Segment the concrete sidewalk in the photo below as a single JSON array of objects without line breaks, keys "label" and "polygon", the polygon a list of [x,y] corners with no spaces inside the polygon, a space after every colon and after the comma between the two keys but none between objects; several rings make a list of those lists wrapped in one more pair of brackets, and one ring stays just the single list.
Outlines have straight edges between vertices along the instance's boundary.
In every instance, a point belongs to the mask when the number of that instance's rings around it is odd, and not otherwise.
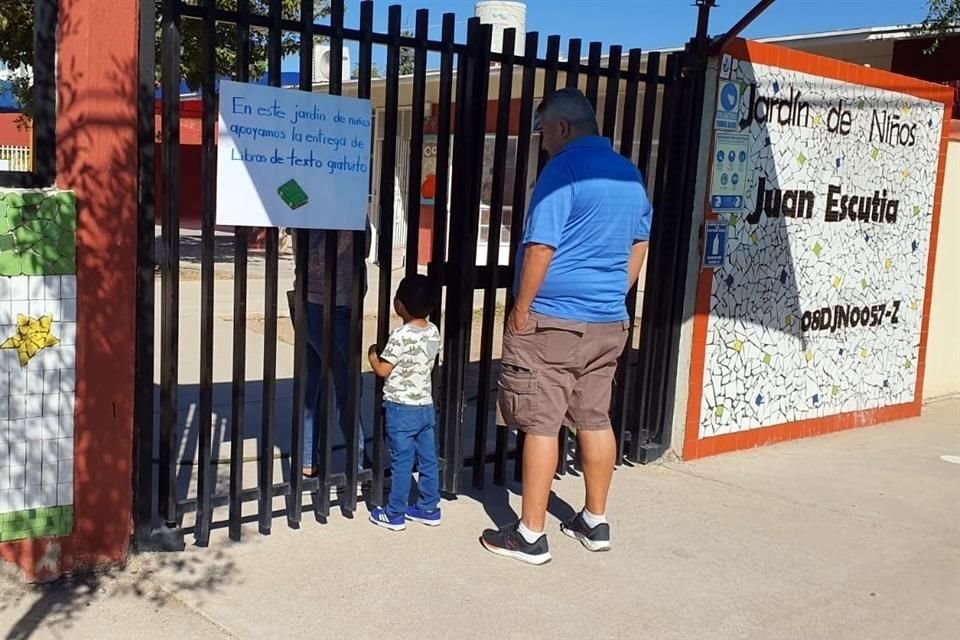
[{"label": "concrete sidewalk", "polygon": [[[592,555],[561,535],[550,535],[554,562],[540,569],[487,555],[475,541],[482,527],[511,520],[520,505],[514,492],[491,490],[444,504],[446,524],[437,531],[418,526],[398,535],[367,525],[365,510],[351,522],[338,515],[323,527],[308,517],[300,531],[289,530],[283,520],[274,520],[274,535],[262,538],[250,524],[241,543],[230,544],[223,529],[215,531],[209,548],[134,558],[126,570],[78,586],[28,590],[8,585],[0,594],[0,630],[10,638],[169,638],[188,632],[192,637],[287,638],[559,638],[912,640],[957,638],[960,631],[960,466],[940,457],[960,454],[960,400],[930,405],[923,418],[696,461],[618,470],[610,509],[615,548],[611,554]],[[581,481],[569,475],[557,483],[553,514],[563,518],[581,505]]]}]

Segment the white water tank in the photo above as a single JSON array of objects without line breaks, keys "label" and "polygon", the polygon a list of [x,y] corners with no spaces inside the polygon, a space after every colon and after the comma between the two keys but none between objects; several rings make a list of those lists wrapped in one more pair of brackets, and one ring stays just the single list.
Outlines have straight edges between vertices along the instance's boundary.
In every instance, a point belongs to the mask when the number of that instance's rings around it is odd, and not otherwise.
[{"label": "white water tank", "polygon": [[[330,77],[331,47],[326,43],[319,43],[314,45],[313,70],[313,83],[325,83],[329,81]],[[342,50],[342,81],[346,82],[351,79],[352,69],[350,51],[348,47],[344,46]]]},{"label": "white water tank", "polygon": [[524,2],[508,0],[481,0],[475,4],[475,15],[484,24],[489,24],[493,26],[492,39],[492,51],[501,52],[503,47],[503,33],[505,29],[516,28],[515,53],[519,55],[524,53],[526,6]]}]

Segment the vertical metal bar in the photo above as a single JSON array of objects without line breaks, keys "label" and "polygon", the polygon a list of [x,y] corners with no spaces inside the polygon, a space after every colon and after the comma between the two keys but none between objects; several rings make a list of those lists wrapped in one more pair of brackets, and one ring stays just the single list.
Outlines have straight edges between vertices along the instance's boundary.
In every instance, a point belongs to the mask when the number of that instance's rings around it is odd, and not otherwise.
[{"label": "vertical metal bar", "polygon": [[201,131],[202,159],[201,173],[202,193],[201,250],[201,317],[199,391],[197,505],[195,538],[198,545],[204,546],[208,543],[212,516],[210,478],[213,401],[213,370],[214,241],[216,194],[216,153],[214,145],[214,132],[216,112],[216,43],[215,0],[204,0],[205,17],[202,22],[203,46],[202,116]]},{"label": "vertical metal bar", "polygon": [[601,71],[602,43],[598,42],[591,42],[589,46],[589,52],[587,78],[586,90],[585,94],[596,112],[597,108],[599,88],[599,79]]},{"label": "vertical metal bar", "polygon": [[406,275],[413,275],[417,273],[419,258],[420,212],[420,187],[422,175],[424,118],[424,107],[426,99],[426,80],[427,46],[429,23],[429,10],[420,8],[416,13],[414,69],[411,116],[412,120],[406,213],[407,217],[406,260]]},{"label": "vertical metal bar", "polygon": [[[304,442],[304,420],[306,395],[305,382],[308,336],[309,332],[306,310],[309,272],[307,268],[309,257],[309,231],[296,228],[293,232],[295,239],[295,276],[293,314],[294,336],[294,357],[293,396],[291,416],[291,433],[290,494],[287,506],[287,517],[289,525],[295,527],[300,524],[302,513],[302,470],[304,466],[303,446]],[[299,61],[299,87],[301,91],[312,92],[314,0],[301,0],[300,8]]]},{"label": "vertical metal bar", "polygon": [[[642,116],[638,160],[638,166],[647,185],[652,184],[648,171],[652,153],[652,144],[659,86],[660,52],[652,52],[648,54],[645,75],[643,110]],[[640,380],[634,380],[634,376],[649,375],[649,371],[641,366],[642,357],[638,351],[638,361],[635,368],[627,368],[624,372],[623,380],[624,394],[621,406],[621,420],[624,424],[637,425],[639,418],[637,410],[642,400],[639,394],[640,386],[645,383]],[[638,282],[634,290],[629,294],[628,303],[632,319],[628,341],[632,345],[636,316],[637,294],[642,283]],[[620,430],[618,461],[622,460],[624,453],[624,438]],[[634,103],[631,118],[636,116],[636,104]],[[664,149],[664,161],[668,155]],[[634,441],[632,430],[631,440]]]},{"label": "vertical metal bar", "polygon": [[679,353],[680,335],[683,318],[684,295],[682,283],[686,282],[688,246],[693,233],[693,213],[695,206],[696,191],[695,186],[701,146],[701,122],[704,106],[707,60],[705,51],[701,50],[691,53],[683,80],[686,95],[683,127],[686,139],[679,160],[682,164],[682,186],[679,191],[684,196],[678,204],[677,223],[670,226],[670,261],[667,268],[672,277],[664,299],[670,301],[666,306],[666,321],[661,325],[665,328],[662,350],[664,362],[661,379],[664,385],[658,397],[659,402],[658,411],[653,422],[657,430],[652,446],[656,451],[663,452],[670,442],[674,405],[674,399]]},{"label": "vertical metal bar", "polygon": [[[554,35],[548,37],[546,56],[546,66],[543,89],[543,97],[545,101],[557,88],[560,42],[560,36]],[[558,436],[558,445],[557,472],[562,473],[566,467],[563,463],[567,454],[567,430],[562,428]],[[518,453],[515,462],[515,480],[519,482],[522,478],[522,449],[525,433],[518,432]],[[540,154],[538,160],[538,175],[543,169],[549,159],[541,144]]]},{"label": "vertical metal bar", "polygon": [[[623,458],[624,436],[627,423],[632,375],[631,360],[636,310],[637,285],[634,285],[627,294],[627,306],[629,321],[628,336],[624,352],[619,359],[616,380],[613,422],[617,446],[616,464],[621,464]],[[637,111],[639,84],[639,71],[642,53],[640,49],[632,49],[629,53],[627,71],[627,79],[624,97],[623,123],[619,150],[622,156],[628,159],[632,158]],[[608,92],[607,97],[608,105],[612,94]]]},{"label": "vertical metal bar", "polygon": [[468,22],[466,61],[461,66],[463,73],[457,98],[456,144],[453,173],[455,182],[453,189],[454,199],[453,232],[451,236],[451,253],[458,261],[449,283],[448,297],[455,312],[447,314],[444,354],[445,400],[444,405],[446,434],[442,488],[451,494],[459,491],[463,461],[464,380],[471,338],[474,284],[476,273],[476,248],[479,223],[479,210],[484,138],[492,29],[490,25],[481,25],[476,17]]},{"label": "vertical metal bar", "polygon": [[440,445],[441,465],[444,470],[441,485],[444,489],[447,478],[445,470],[448,465],[455,466],[453,460],[448,458],[450,448],[456,446],[451,442],[460,436],[460,416],[457,412],[457,397],[462,394],[462,377],[458,373],[462,367],[464,355],[459,352],[455,338],[462,314],[461,307],[457,302],[464,293],[462,279],[463,244],[462,239],[462,195],[465,188],[463,180],[463,156],[469,143],[465,115],[469,91],[468,71],[470,56],[469,43],[476,20],[469,20],[468,25],[468,49],[457,56],[457,79],[454,132],[456,138],[453,150],[452,165],[450,214],[449,255],[443,271],[447,287],[447,304],[444,320],[442,360],[443,364],[440,403]]},{"label": "vertical metal bar", "polygon": [[[365,277],[361,279],[360,274],[366,274],[367,241],[368,231],[354,232],[353,241],[351,308],[348,367],[350,378],[347,413],[346,419],[353,429],[360,430],[361,402],[361,386],[360,360],[362,353],[362,338]],[[357,96],[369,100],[371,93],[373,1],[365,1],[360,4],[361,39],[359,49],[359,66]],[[353,497],[348,498],[348,506],[352,512],[356,508],[356,476],[350,476],[359,466],[359,444],[356,430],[351,430],[347,461],[348,469],[348,494]],[[342,0],[333,6],[335,11],[339,8],[339,15],[343,15]],[[343,23],[342,18],[337,20],[337,31],[340,32]],[[371,167],[373,150],[372,145],[368,148],[371,155]]]},{"label": "vertical metal bar", "polygon": [[513,62],[516,34],[516,29],[506,29],[503,34],[502,49],[504,58],[500,69],[497,119],[493,161],[492,186],[488,231],[486,265],[486,281],[484,287],[477,404],[476,408],[472,479],[474,488],[483,489],[485,482],[488,428],[490,403],[490,386],[497,290],[497,282],[506,175],[507,147],[509,138],[513,77]]},{"label": "vertical metal bar", "polygon": [[682,141],[683,135],[679,125],[675,123],[680,116],[677,112],[683,108],[682,97],[680,54],[670,54],[667,63],[667,84],[664,91],[653,198],[653,222],[651,230],[650,249],[647,261],[647,281],[644,286],[645,293],[642,308],[639,356],[635,390],[636,418],[631,423],[630,459],[638,462],[641,448],[647,442],[649,429],[655,414],[654,400],[655,388],[661,383],[656,379],[664,373],[655,371],[660,332],[658,328],[664,305],[659,298],[662,291],[669,295],[670,290],[663,287],[659,279],[671,276],[663,271],[670,268],[663,264],[664,251],[658,245],[666,226],[660,221],[668,217],[665,189],[667,174],[672,171],[676,153],[684,153]]},{"label": "vertical metal bar", "polygon": [[136,543],[145,542],[153,523],[153,498],[154,396],[155,228],[155,29],[156,6],[155,0],[140,0],[139,66],[138,79],[138,191],[137,248],[137,300],[136,317],[134,451],[134,534]]},{"label": "vertical metal bar", "polygon": [[557,475],[566,475],[568,457],[569,457],[570,434],[565,425],[561,425],[558,437],[558,454],[556,471]]},{"label": "vertical metal bar", "polygon": [[[384,139],[382,152],[379,215],[378,259],[380,272],[378,305],[377,344],[385,345],[388,338],[392,306],[391,302],[392,290],[391,283],[393,251],[394,193],[396,162],[396,144],[399,101],[399,65],[401,22],[402,17],[400,5],[389,6],[386,88],[384,118]],[[382,504],[383,474],[384,418],[382,409],[383,379],[378,379],[376,383],[374,422],[374,481],[370,497],[374,504]]]},{"label": "vertical metal bar", "polygon": [[[679,116],[678,111],[683,107],[682,64],[683,54],[675,53],[668,56],[666,73],[667,83],[664,90],[663,105],[661,111],[665,118],[661,117],[660,136],[658,140],[657,169],[654,182],[652,203],[655,208],[666,203],[664,190],[664,186],[668,179],[672,156],[680,147],[679,142],[674,142],[672,129],[673,123]],[[661,152],[659,139],[667,142]]]},{"label": "vertical metal bar", "polygon": [[[442,317],[443,288],[446,277],[449,179],[450,173],[451,123],[453,92],[455,14],[445,13],[442,18],[440,69],[438,94],[436,188],[433,210],[433,226],[431,260],[431,272],[436,290],[435,306],[430,321],[441,327]],[[443,397],[441,368],[435,365],[432,375],[434,397]],[[438,418],[439,449],[443,452],[445,445],[446,429],[444,414],[440,411]]]},{"label": "vertical metal bar", "polygon": [[35,0],[33,10],[33,63],[32,68],[34,87],[33,145],[32,170],[37,179],[36,187],[49,187],[54,184],[56,177],[56,114],[57,96],[56,67],[58,4],[57,0]]},{"label": "vertical metal bar", "polygon": [[[243,476],[243,454],[246,401],[246,320],[247,298],[247,264],[249,231],[247,227],[234,227],[234,258],[232,391],[231,396],[231,434],[229,488],[229,538],[237,542],[241,539]],[[235,79],[239,82],[249,82],[250,56],[250,0],[238,0],[237,50]]]},{"label": "vertical metal bar", "polygon": [[[453,78],[455,14],[445,13],[442,18],[442,31],[441,40],[443,47],[440,57],[440,71],[438,95],[436,192],[434,202],[434,214],[431,261],[438,269],[442,269],[446,259],[448,204],[449,188],[448,188],[451,142],[451,122],[453,95]],[[430,320],[439,326],[443,314],[438,290],[438,300]]]},{"label": "vertical metal bar", "polygon": [[[265,273],[265,292],[264,309],[265,321],[263,363],[263,382],[262,415],[259,462],[259,532],[265,536],[271,533],[273,493],[274,463],[274,432],[276,393],[277,330],[279,251],[279,229],[270,226],[266,230]],[[268,57],[268,83],[276,88],[281,85],[282,37],[282,0],[270,0],[269,6]]]},{"label": "vertical metal bar", "polygon": [[[546,52],[546,62],[542,92],[542,99],[546,100],[550,95],[556,91],[558,71],[558,63],[560,47],[560,36],[556,35],[548,36]],[[542,147],[542,137],[539,151],[537,171],[539,175],[548,160],[548,156],[546,152]]]},{"label": "vertical metal bar", "polygon": [[[362,273],[366,274],[367,246],[368,231],[355,233],[353,239],[353,289],[350,293],[351,310],[350,315],[350,391],[347,417],[351,425],[355,423],[360,427],[360,399],[361,392],[360,361],[363,345],[363,298],[367,279],[358,277]],[[370,88],[373,65],[373,0],[360,2],[360,26],[359,67],[357,78],[357,98],[370,99]],[[383,486],[383,467],[381,463],[379,485]],[[371,168],[373,152],[372,140],[367,140],[370,146]],[[357,447],[357,437],[351,437],[351,447]],[[348,460],[347,465],[358,466]]]},{"label": "vertical metal bar", "polygon": [[609,48],[607,74],[606,80],[602,135],[613,143],[615,134],[617,106],[619,94],[619,81],[622,51],[622,46],[614,45]]},{"label": "vertical metal bar", "polygon": [[495,486],[503,486],[506,480],[506,464],[509,453],[508,451],[509,443],[509,431],[504,425],[497,425],[496,434],[493,481]]},{"label": "vertical metal bar", "polygon": [[580,64],[582,45],[582,40],[578,38],[569,40],[568,47],[566,81],[565,86],[568,88],[577,88],[579,83]]},{"label": "vertical metal bar", "polygon": [[[345,434],[346,470],[346,489],[340,504],[344,510],[351,512],[356,511],[357,501],[358,471],[359,463],[358,426],[357,415],[349,416],[351,407],[347,406],[343,418],[348,427]],[[332,95],[340,95],[342,91],[343,34],[344,26],[344,0],[331,0],[331,24],[333,32],[330,41],[331,46],[330,79],[328,83],[328,93]],[[348,375],[352,378],[359,373],[359,348],[349,350]],[[327,266],[336,261],[336,251],[326,253]],[[331,358],[324,361],[325,369],[332,373],[332,353]],[[357,328],[351,325],[347,339],[353,345],[352,338]],[[352,233],[355,257],[358,234]],[[359,272],[353,272],[354,286],[360,278]],[[337,304],[335,297],[331,297],[330,291],[327,295],[327,300]],[[327,251],[332,244],[328,236]],[[364,245],[361,231],[360,238],[360,246]],[[334,335],[329,328],[326,333]],[[333,323],[324,326],[333,328]],[[326,234],[335,237],[339,234]],[[338,233],[350,233],[345,230]],[[341,274],[341,279],[348,274]],[[338,341],[344,339],[337,336]],[[332,397],[329,402],[333,404]]]},{"label": "vertical metal bar", "polygon": [[525,440],[525,433],[521,431],[517,431],[516,442],[516,448],[514,464],[514,482],[521,482],[523,473],[523,452]]},{"label": "vertical metal bar", "polygon": [[[526,33],[525,41],[517,149],[517,156],[512,208],[510,263],[511,274],[515,274],[517,256],[520,250],[525,218],[527,185],[528,178],[527,171],[533,144],[531,139],[536,85],[537,55],[540,35],[536,32]],[[494,483],[501,487],[506,481],[506,466],[508,455],[508,431],[502,427],[498,432],[494,476]],[[505,323],[514,303],[514,292],[512,286],[507,293]],[[521,459],[522,443],[522,433],[517,433],[517,461]],[[519,475],[522,466],[519,461],[515,465],[515,477]]]},{"label": "vertical metal bar", "polygon": [[552,35],[547,38],[546,61],[543,88],[543,99],[545,99],[556,90],[558,76],[559,58],[561,39],[560,35]]},{"label": "vertical metal bar", "polygon": [[332,442],[331,429],[335,423],[330,419],[334,413],[335,394],[332,357],[333,353],[336,298],[337,266],[337,251],[340,231],[323,231],[324,256],[322,317],[323,333],[321,340],[321,402],[317,409],[319,413],[318,428],[315,433],[319,454],[319,493],[314,503],[315,511],[320,518],[328,518],[330,510],[330,497],[332,477]]},{"label": "vertical metal bar", "polygon": [[176,526],[177,442],[177,409],[179,317],[179,227],[180,175],[179,149],[180,107],[180,23],[179,2],[168,2],[163,5],[162,28],[162,94],[163,98],[162,147],[164,174],[164,205],[162,229],[163,263],[161,273],[162,318],[161,323],[161,393],[160,486],[159,507],[166,524],[171,527]]},{"label": "vertical metal bar", "polygon": [[641,133],[639,151],[638,166],[645,180],[649,183],[649,166],[652,155],[652,147],[659,86],[660,52],[649,52],[647,60],[647,65],[645,73],[644,96]]}]

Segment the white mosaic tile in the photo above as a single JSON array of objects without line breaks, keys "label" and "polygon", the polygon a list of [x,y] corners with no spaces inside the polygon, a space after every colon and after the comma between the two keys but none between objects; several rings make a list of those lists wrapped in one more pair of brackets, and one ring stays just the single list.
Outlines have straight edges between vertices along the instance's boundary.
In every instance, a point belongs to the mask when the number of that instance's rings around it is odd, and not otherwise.
[{"label": "white mosaic tile", "polygon": [[[911,402],[915,398],[926,272],[944,105],[903,95],[739,60],[730,77],[742,90],[738,118],[749,141],[742,209],[719,214],[729,223],[726,260],[713,274],[700,421],[700,438],[755,428]],[[854,219],[832,220],[846,203],[848,211],[855,194]],[[809,217],[795,215],[800,202],[812,198]],[[830,314],[830,327],[818,330],[813,319]],[[838,308],[846,320],[835,326]],[[866,308],[867,321],[854,323]],[[751,94],[756,110],[748,117]]]},{"label": "white mosaic tile", "polygon": [[49,325],[34,325],[44,347],[32,353],[26,366],[22,366],[16,344],[0,350],[0,514],[35,508],[73,505],[74,418],[76,375],[76,280],[74,276],[20,276],[16,277],[0,277],[0,344],[19,334],[18,315],[38,321],[45,316],[51,316]]}]

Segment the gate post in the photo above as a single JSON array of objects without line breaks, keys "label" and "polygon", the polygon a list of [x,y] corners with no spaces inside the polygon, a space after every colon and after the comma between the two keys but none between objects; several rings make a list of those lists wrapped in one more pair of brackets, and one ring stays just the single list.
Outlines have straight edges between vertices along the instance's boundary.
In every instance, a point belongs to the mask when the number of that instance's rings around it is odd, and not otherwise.
[{"label": "gate post", "polygon": [[138,5],[134,2],[106,3],[94,0],[59,1],[36,5],[59,8],[57,41],[56,174],[53,191],[36,192],[9,199],[6,204],[25,212],[45,216],[59,235],[54,251],[23,265],[22,272],[4,274],[22,290],[18,302],[26,303],[20,283],[29,281],[30,306],[18,305],[20,316],[34,316],[46,340],[43,350],[19,356],[11,348],[0,350],[0,371],[26,383],[25,391],[16,392],[14,385],[0,384],[2,395],[22,394],[27,460],[41,474],[29,473],[22,493],[6,505],[21,527],[0,529],[0,559],[18,564],[28,579],[47,580],[75,570],[124,562],[131,534],[136,261]]},{"label": "gate post", "polygon": [[657,459],[670,448],[685,305],[690,285],[690,260],[694,219],[702,193],[697,190],[701,155],[701,143],[708,55],[708,18],[714,0],[700,0],[696,37],[691,39],[681,57],[681,71],[670,90],[677,92],[675,104],[679,105],[679,112],[672,124],[669,145],[664,151],[668,154],[666,179],[658,188],[679,197],[668,199],[664,210],[655,214],[651,234],[647,281],[641,329],[637,421],[631,442],[629,460],[643,464]]},{"label": "gate post", "polygon": [[468,22],[467,53],[462,55],[458,76],[450,227],[450,262],[444,272],[447,282],[447,312],[445,316],[441,407],[440,411],[442,432],[441,444],[444,461],[441,490],[455,495],[460,489],[463,464],[464,386],[466,369],[470,356],[474,292],[476,279],[476,261],[486,110],[489,76],[492,29],[491,25],[481,25],[477,17]]}]

